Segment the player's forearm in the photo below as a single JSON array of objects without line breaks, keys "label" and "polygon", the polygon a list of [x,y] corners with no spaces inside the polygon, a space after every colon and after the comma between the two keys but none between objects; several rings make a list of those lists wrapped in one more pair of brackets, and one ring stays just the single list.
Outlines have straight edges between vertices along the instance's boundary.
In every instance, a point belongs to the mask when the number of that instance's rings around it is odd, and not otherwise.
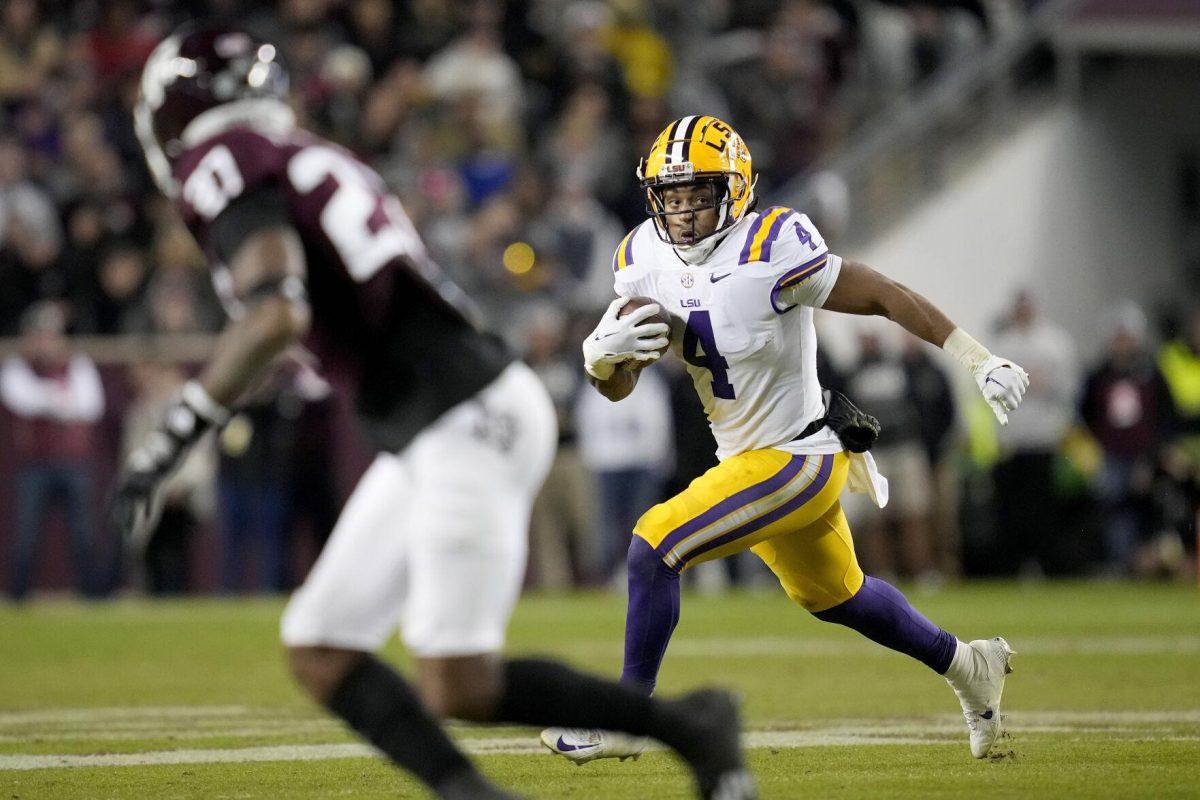
[{"label": "player's forearm", "polygon": [[845,260],[842,264],[837,281],[822,307],[826,309],[842,313],[885,316],[911,333],[940,348],[956,326],[951,320],[924,297],[861,263]]},{"label": "player's forearm", "polygon": [[884,293],[883,315],[890,319],[912,334],[938,347],[942,347],[947,338],[956,326],[946,315],[925,297],[903,285],[893,281],[888,291]]},{"label": "player's forearm", "polygon": [[228,325],[218,340],[215,352],[198,381],[212,400],[225,407],[231,406],[250,388],[280,353],[303,336],[309,326],[309,312],[307,304],[279,296],[266,299],[249,309],[245,315]]},{"label": "player's forearm", "polygon": [[623,366],[617,368],[608,379],[602,381],[592,376],[588,377],[589,382],[607,399],[614,402],[624,399],[633,391],[638,379],[638,370],[628,370]]}]

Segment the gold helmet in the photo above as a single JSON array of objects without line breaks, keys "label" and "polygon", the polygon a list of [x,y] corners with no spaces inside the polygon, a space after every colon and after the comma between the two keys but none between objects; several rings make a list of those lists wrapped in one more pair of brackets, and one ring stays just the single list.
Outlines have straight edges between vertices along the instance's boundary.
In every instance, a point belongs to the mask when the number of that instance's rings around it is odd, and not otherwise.
[{"label": "gold helmet", "polygon": [[[647,212],[654,220],[659,237],[671,244],[682,244],[673,240],[666,224],[668,214],[662,196],[663,189],[667,187],[708,182],[713,185],[714,202],[718,210],[717,227],[703,238],[714,235],[741,220],[754,206],[754,186],[757,179],[752,170],[751,156],[742,138],[726,123],[712,116],[686,116],[669,124],[658,136],[646,157],[640,160],[637,173],[641,186],[646,190]],[[693,244],[700,239],[693,238],[686,244]]]}]

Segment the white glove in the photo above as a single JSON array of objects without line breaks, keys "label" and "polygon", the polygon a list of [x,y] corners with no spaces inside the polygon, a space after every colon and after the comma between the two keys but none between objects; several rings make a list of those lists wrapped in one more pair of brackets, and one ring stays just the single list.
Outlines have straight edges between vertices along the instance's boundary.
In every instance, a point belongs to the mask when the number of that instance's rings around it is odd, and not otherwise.
[{"label": "white glove", "polygon": [[607,308],[596,328],[584,341],[582,346],[585,370],[597,380],[608,380],[619,365],[629,361],[652,362],[658,359],[669,342],[668,336],[669,328],[665,323],[658,322],[639,324],[660,312],[660,306],[652,303],[639,308],[624,318],[617,318],[620,310],[630,298],[618,297]]},{"label": "white glove", "polygon": [[1002,426],[1008,423],[1007,412],[1015,410],[1021,402],[1030,382],[1025,370],[1010,360],[995,356],[961,329],[956,327],[942,346],[970,371],[982,393]]}]

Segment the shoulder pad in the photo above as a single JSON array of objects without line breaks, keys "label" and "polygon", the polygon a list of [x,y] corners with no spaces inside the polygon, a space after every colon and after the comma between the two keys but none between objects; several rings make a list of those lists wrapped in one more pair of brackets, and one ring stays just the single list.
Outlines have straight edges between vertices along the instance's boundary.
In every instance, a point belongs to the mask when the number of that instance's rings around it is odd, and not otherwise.
[{"label": "shoulder pad", "polygon": [[612,265],[614,273],[620,273],[634,267],[638,261],[642,260],[645,255],[644,246],[639,244],[638,240],[642,238],[641,234],[643,229],[649,221],[640,224],[626,234],[616,249],[613,259]]},{"label": "shoulder pad", "polygon": [[758,262],[770,263],[774,261],[785,267],[795,266],[799,262],[826,251],[824,242],[807,216],[787,207],[775,206],[764,210],[750,225],[745,235],[738,262],[742,265]]},{"label": "shoulder pad", "polygon": [[181,188],[179,202],[185,221],[194,216],[210,222],[233,200],[258,188],[278,182],[287,160],[286,146],[247,129],[235,128],[217,135],[183,153],[175,167],[175,177]]}]

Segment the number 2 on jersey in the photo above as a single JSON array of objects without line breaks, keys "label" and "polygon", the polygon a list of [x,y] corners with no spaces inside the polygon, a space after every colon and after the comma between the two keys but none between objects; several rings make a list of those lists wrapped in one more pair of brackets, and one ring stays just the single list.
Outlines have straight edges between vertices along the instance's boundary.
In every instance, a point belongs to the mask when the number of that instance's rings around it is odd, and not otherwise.
[{"label": "number 2 on jersey", "polygon": [[716,344],[709,310],[697,310],[690,313],[687,319],[682,351],[685,361],[694,366],[708,370],[712,375],[712,392],[714,397],[731,400],[736,398],[734,388],[728,380],[728,362],[720,353]]},{"label": "number 2 on jersey", "polygon": [[300,193],[311,193],[328,178],[334,178],[336,189],[321,211],[320,224],[353,278],[359,282],[366,282],[391,259],[404,255],[414,255],[423,251],[418,236],[395,198],[375,192],[359,165],[333,148],[316,145],[304,148],[291,159],[288,168],[289,180]]}]

